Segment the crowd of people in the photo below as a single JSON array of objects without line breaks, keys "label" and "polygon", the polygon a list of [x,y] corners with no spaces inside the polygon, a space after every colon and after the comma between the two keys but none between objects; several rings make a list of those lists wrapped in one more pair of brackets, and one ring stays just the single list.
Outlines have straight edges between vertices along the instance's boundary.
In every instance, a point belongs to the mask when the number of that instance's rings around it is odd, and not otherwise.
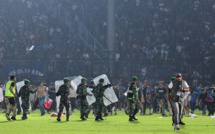
[{"label": "crowd of people", "polygon": [[[112,62],[114,65],[114,76],[111,76],[121,83],[127,81],[132,74],[137,74],[138,78],[147,79],[156,83],[160,80],[160,76],[162,76],[162,80],[166,81],[177,71],[184,72],[184,75],[195,89],[199,83],[210,84],[214,76],[213,66],[215,37],[213,24],[215,20],[212,16],[215,11],[215,4],[213,0],[209,0],[205,2],[188,0],[184,1],[175,0],[170,2],[166,0],[155,1],[151,0],[143,1],[137,0],[133,1],[125,0],[116,0],[114,16],[115,18],[115,57]],[[81,0],[77,1],[73,0],[54,1],[45,3],[41,0],[36,1],[30,0],[9,0],[1,3],[0,22],[0,72],[2,72],[1,80],[5,82],[4,78],[8,76],[6,72],[6,62],[13,60],[22,60],[22,64],[30,64],[28,60],[38,60],[44,63],[44,70],[45,78],[52,77],[58,79],[68,74],[77,75],[76,73],[86,76],[92,77],[102,73],[109,73],[109,63],[107,58],[110,53],[107,49],[107,17],[107,0],[100,0],[102,1],[93,0],[89,2],[85,0]],[[104,46],[105,50],[97,50],[93,51],[85,45],[86,43],[79,37],[80,31],[79,22],[84,23],[89,31],[91,31],[93,36]],[[58,64],[65,64],[64,68]]]},{"label": "crowd of people", "polygon": [[[172,116],[172,110],[168,100],[167,99],[167,87],[169,83],[165,83],[162,81],[155,85],[153,85],[147,80],[142,81],[144,82],[139,82],[137,86],[138,86],[138,98],[140,101],[140,115],[144,115],[161,114],[161,116],[168,116],[168,115]],[[211,85],[214,87],[204,87],[200,84],[194,91],[190,91],[185,93],[184,102],[184,109],[183,114],[190,117],[192,113],[193,115],[197,109],[202,111],[202,115],[213,116],[215,109],[215,85]],[[36,109],[40,109],[42,117],[45,113],[49,114],[53,112],[57,112],[56,97],[55,83],[51,83],[49,86],[43,82],[39,82],[38,85],[30,85],[30,89],[36,92],[29,95],[29,100],[31,107],[32,112],[36,110]],[[116,116],[117,114],[117,110],[123,110],[126,114],[128,109],[127,93],[129,89],[131,83],[126,86],[121,85],[117,84],[112,84],[113,89],[118,99],[118,102],[108,106],[108,107],[104,108],[103,112],[104,116],[112,115],[113,111]],[[79,108],[79,104],[77,102],[77,94],[73,87],[70,84],[69,88],[70,94],[69,93],[70,107],[71,116],[75,109]],[[0,86],[0,109],[5,113],[7,109],[6,104],[4,99],[6,86]],[[17,110],[18,108],[17,115],[21,114],[21,106],[20,101],[17,97],[16,101],[17,103]],[[51,107],[47,108],[43,105],[45,105],[49,99],[53,100]],[[93,111],[91,116],[95,116],[95,111]],[[30,111],[27,112],[30,114]],[[94,108],[91,109],[94,110]]]}]

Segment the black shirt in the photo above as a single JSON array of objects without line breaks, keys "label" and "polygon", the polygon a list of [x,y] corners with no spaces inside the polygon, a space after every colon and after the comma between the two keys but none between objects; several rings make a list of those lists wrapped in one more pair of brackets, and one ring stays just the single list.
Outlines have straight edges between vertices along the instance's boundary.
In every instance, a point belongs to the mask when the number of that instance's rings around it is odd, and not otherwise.
[{"label": "black shirt", "polygon": [[117,88],[115,88],[113,89],[118,99],[119,99],[119,92]]},{"label": "black shirt", "polygon": [[165,99],[166,92],[166,88],[165,87],[159,88],[161,87],[157,88],[158,98],[161,99]]},{"label": "black shirt", "polygon": [[202,100],[203,104],[205,104],[205,100],[207,96],[207,93],[203,94],[201,93],[199,97],[199,100]]},{"label": "black shirt", "polygon": [[50,88],[48,91],[49,97],[50,99],[55,100],[56,98],[55,88]]}]

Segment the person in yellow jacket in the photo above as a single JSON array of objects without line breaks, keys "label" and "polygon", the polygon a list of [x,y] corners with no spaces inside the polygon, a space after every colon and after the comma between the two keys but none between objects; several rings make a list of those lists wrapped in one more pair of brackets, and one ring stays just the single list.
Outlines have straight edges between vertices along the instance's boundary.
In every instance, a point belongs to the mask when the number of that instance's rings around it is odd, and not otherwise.
[{"label": "person in yellow jacket", "polygon": [[15,87],[16,77],[14,76],[10,76],[10,80],[7,82],[5,92],[5,101],[7,109],[6,116],[6,117],[9,122],[10,118],[10,114],[12,110],[13,116],[11,118],[12,120],[16,120],[16,108],[17,106],[15,98],[17,98],[16,91],[16,85]]}]

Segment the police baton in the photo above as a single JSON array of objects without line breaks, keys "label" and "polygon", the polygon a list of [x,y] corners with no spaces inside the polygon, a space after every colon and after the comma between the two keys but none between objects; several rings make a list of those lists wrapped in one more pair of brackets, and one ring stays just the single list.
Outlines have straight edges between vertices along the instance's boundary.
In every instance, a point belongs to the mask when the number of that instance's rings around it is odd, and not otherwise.
[{"label": "police baton", "polygon": [[109,102],[113,103],[113,102],[109,100],[111,99],[109,99],[105,96],[104,96]]}]

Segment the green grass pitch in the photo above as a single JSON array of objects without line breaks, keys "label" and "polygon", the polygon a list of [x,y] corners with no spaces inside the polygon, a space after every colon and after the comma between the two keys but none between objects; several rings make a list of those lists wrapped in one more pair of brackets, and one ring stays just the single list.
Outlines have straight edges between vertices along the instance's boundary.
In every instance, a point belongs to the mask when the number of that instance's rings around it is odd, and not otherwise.
[{"label": "green grass pitch", "polygon": [[28,120],[22,121],[21,119],[21,115],[17,115],[17,121],[7,121],[4,114],[0,111],[0,133],[3,134],[74,134],[80,133],[83,134],[139,134],[137,133],[146,134],[169,134],[173,133],[184,134],[210,134],[214,133],[215,127],[215,119],[212,119],[208,116],[202,116],[200,111],[196,110],[195,112],[199,115],[197,118],[190,119],[190,117],[185,116],[183,120],[186,124],[185,126],[181,126],[181,131],[173,131],[171,116],[160,118],[160,114],[146,115],[143,116],[137,115],[139,121],[131,122],[128,121],[128,116],[122,111],[118,111],[118,115],[111,115],[104,118],[106,120],[102,121],[96,122],[94,116],[93,118],[91,113],[87,121],[81,121],[79,117],[80,113],[76,110],[70,118],[70,122],[66,122],[66,118],[64,117],[61,118],[62,122],[57,122],[55,117],[51,117],[47,114],[41,118],[40,113],[37,109],[37,111],[33,112],[28,116]]}]

